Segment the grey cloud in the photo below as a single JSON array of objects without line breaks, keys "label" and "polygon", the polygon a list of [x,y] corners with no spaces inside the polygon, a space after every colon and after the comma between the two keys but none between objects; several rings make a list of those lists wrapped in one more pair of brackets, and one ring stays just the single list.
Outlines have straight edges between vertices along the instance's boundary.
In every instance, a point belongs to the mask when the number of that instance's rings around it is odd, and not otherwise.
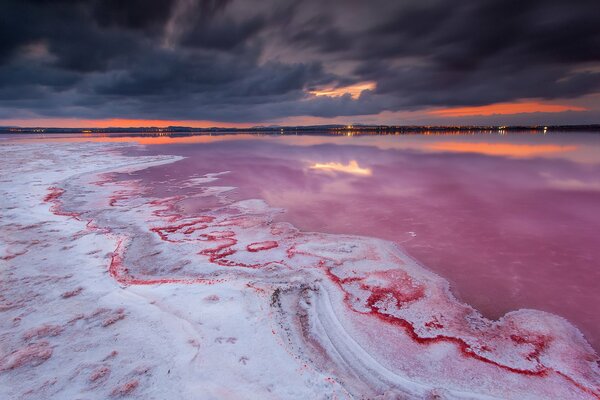
[{"label": "grey cloud", "polygon": [[[573,98],[600,91],[600,73],[580,68],[600,63],[600,3],[594,1],[499,0],[454,2],[437,0],[392,2],[380,0],[365,1],[272,0],[268,1],[170,0],[121,1],[113,0],[7,0],[0,3],[0,116],[21,115],[60,116],[92,118],[114,117],[127,118],[204,119],[237,122],[259,122],[301,115],[328,117],[373,114],[435,106],[482,105],[525,98]],[[306,92],[316,87],[345,85],[367,80],[376,82],[378,88],[356,99],[346,96],[337,98],[311,97]]]}]

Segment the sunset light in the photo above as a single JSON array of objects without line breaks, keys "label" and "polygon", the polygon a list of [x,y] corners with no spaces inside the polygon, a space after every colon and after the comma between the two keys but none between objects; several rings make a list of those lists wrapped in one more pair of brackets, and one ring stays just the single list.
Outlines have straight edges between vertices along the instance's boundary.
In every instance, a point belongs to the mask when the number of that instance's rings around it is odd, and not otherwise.
[{"label": "sunset light", "polygon": [[331,97],[339,97],[343,96],[348,95],[353,99],[358,99],[363,92],[367,90],[373,91],[376,87],[376,82],[362,82],[356,84],[347,86],[339,87],[332,87],[312,90],[308,92],[313,95],[318,97],[322,96]]},{"label": "sunset light", "polygon": [[513,103],[501,103],[482,106],[448,108],[429,111],[431,115],[446,117],[484,116],[529,113],[559,113],[569,111],[587,111],[585,107],[557,104],[551,104],[539,102],[517,102]]}]

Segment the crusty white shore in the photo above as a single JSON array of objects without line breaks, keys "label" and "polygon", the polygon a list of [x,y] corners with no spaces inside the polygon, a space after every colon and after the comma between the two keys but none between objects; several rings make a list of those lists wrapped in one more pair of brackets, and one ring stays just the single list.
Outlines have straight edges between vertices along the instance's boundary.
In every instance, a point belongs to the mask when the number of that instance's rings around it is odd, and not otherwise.
[{"label": "crusty white shore", "polygon": [[138,170],[179,160],[173,156],[124,156],[132,145],[97,143],[1,143],[0,199],[0,397],[11,399],[102,399],[123,397],[145,399],[320,399],[347,398],[530,399],[549,398],[600,399],[598,358],[576,328],[557,316],[525,309],[508,314],[501,321],[489,321],[452,297],[445,280],[422,268],[390,243],[370,238],[300,232],[288,224],[271,222],[277,211],[260,200],[228,201],[228,187],[218,186],[219,171],[205,171],[185,182],[186,188],[196,188],[195,200],[217,196],[221,205],[202,215],[181,215],[176,204],[183,198],[148,198],[143,182],[125,176]]},{"label": "crusty white shore", "polygon": [[86,230],[86,222],[51,213],[49,204],[44,202],[49,187],[66,182],[69,178],[89,172],[174,161],[178,158],[132,158],[119,155],[120,146],[85,144],[4,145],[0,148],[2,161],[1,196],[2,200],[1,239],[0,397],[6,399],[60,399],[101,399],[124,396],[143,399],[307,398],[345,393],[341,388],[326,381],[324,375],[314,371],[293,359],[272,333],[272,327],[268,319],[269,299],[247,292],[243,282],[231,281],[218,286],[182,285],[122,286],[108,274],[108,268],[117,239],[100,232]]}]

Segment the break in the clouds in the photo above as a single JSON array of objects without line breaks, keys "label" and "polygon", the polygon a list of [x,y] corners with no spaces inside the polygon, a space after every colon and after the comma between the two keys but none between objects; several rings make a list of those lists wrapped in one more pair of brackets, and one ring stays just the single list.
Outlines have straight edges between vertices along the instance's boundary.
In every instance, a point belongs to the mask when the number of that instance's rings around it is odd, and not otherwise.
[{"label": "break in the clouds", "polygon": [[[555,1],[541,0],[403,1],[241,0],[5,0],[0,3],[0,119],[39,118],[207,120],[234,123],[263,123],[301,117],[329,118],[363,116],[520,102],[530,99],[543,103],[588,101],[585,107],[597,111],[600,107],[596,94],[600,91],[600,3],[596,0]],[[572,117],[575,108],[564,114]]]}]

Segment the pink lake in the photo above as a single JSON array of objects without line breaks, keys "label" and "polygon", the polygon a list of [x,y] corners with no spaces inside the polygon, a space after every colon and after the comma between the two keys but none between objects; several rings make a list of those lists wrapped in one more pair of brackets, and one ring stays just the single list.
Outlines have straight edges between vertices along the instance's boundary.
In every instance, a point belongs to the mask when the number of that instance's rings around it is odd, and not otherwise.
[{"label": "pink lake", "polygon": [[[586,133],[482,135],[337,136],[273,136],[235,135],[143,138],[110,137],[99,140],[116,141],[134,140],[148,145],[146,151],[153,154],[177,154],[188,158],[173,164],[152,168],[133,174],[154,188],[154,196],[170,196],[186,190],[180,183],[191,177],[216,172],[231,171],[220,177],[219,185],[237,187],[228,195],[237,199],[259,198],[286,211],[278,218],[306,231],[352,234],[381,238],[397,243],[422,265],[447,279],[455,295],[490,318],[497,318],[510,311],[524,308],[548,311],[566,318],[577,326],[596,350],[600,350],[600,315],[596,308],[600,301],[600,135]],[[182,205],[189,214],[201,212],[208,204],[186,201]]]}]

